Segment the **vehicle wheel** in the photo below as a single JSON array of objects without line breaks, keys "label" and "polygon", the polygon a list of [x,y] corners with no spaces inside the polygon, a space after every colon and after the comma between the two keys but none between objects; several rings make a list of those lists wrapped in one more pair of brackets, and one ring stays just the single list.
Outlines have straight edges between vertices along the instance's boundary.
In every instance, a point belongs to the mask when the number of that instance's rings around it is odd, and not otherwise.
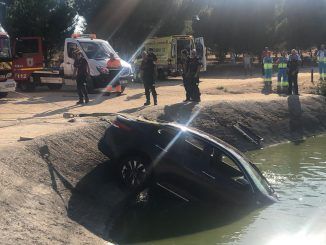
[{"label": "vehicle wheel", "polygon": [[51,90],[57,90],[61,89],[63,85],[61,84],[47,84],[48,88]]},{"label": "vehicle wheel", "polygon": [[149,167],[148,160],[147,162],[144,158],[137,156],[130,156],[125,158],[121,161],[119,171],[119,175],[123,184],[128,188],[134,190],[140,190],[145,187],[146,183],[148,183],[149,179],[149,170],[148,165]]},{"label": "vehicle wheel", "polygon": [[0,99],[3,98],[5,98],[8,94],[8,92],[0,92]]},{"label": "vehicle wheel", "polygon": [[19,85],[20,90],[26,92],[31,92],[35,90],[35,84],[32,83],[27,81],[28,82],[21,82]]}]

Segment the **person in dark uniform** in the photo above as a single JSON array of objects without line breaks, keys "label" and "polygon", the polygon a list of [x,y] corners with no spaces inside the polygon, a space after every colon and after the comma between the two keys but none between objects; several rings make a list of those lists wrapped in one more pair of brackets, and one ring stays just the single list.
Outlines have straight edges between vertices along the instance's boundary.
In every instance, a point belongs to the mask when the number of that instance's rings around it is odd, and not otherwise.
[{"label": "person in dark uniform", "polygon": [[301,60],[300,57],[295,49],[294,48],[291,52],[291,55],[289,56],[288,65],[288,84],[289,82],[288,93],[289,95],[296,94],[294,95],[299,95],[298,90],[298,76],[299,68]]},{"label": "person in dark uniform", "polygon": [[140,67],[141,71],[141,75],[144,85],[145,90],[146,102],[144,103],[145,107],[146,105],[150,105],[150,94],[151,92],[153,97],[154,103],[154,105],[157,105],[157,95],[155,87],[155,82],[154,78],[155,74],[155,64],[152,58],[148,56],[147,52],[144,51],[142,55],[142,62]]},{"label": "person in dark uniform", "polygon": [[73,77],[76,77],[77,89],[78,95],[80,100],[76,103],[77,105],[86,103],[86,105],[89,101],[89,99],[87,89],[87,77],[88,77],[90,73],[88,64],[86,60],[83,56],[80,50],[76,50],[75,54],[76,56],[74,63],[74,68]]},{"label": "person in dark uniform", "polygon": [[187,81],[189,84],[189,88],[191,100],[195,101],[196,102],[200,102],[199,80],[199,73],[202,65],[198,57],[195,49],[194,49],[190,51],[190,56],[187,61],[186,65],[187,70],[186,77]]},{"label": "person in dark uniform", "polygon": [[189,58],[189,55],[187,49],[185,49],[181,51],[181,56],[180,63],[182,71],[182,74],[183,82],[186,94],[186,99],[183,101],[186,102],[191,100],[191,96],[189,86],[189,82],[186,75],[187,71],[187,62]]},{"label": "person in dark uniform", "polygon": [[154,65],[157,60],[157,57],[154,53],[153,48],[149,48],[148,51],[147,56],[148,54],[148,58],[152,59],[152,60],[154,63]]}]

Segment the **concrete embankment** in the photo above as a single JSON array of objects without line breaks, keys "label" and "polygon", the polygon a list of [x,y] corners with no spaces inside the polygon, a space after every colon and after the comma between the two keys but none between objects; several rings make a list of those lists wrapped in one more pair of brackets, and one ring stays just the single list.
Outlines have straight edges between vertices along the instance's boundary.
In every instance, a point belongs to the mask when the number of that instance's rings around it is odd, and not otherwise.
[{"label": "concrete embankment", "polygon": [[[164,107],[154,110],[151,108],[135,112],[136,115],[140,115],[153,120],[173,121],[183,123],[188,123],[193,127],[218,137],[244,151],[255,149],[270,145],[288,141],[300,141],[306,137],[324,133],[326,130],[326,102],[325,97],[317,96],[305,96],[303,97],[295,96],[281,98],[276,100],[262,101],[251,101],[209,102],[197,104],[192,103],[186,104],[182,103]],[[233,126],[237,124],[243,125],[248,131],[244,130],[250,136],[260,136],[263,140],[260,145],[252,142],[238,130]]]},{"label": "concrete embankment", "polygon": [[[0,244],[32,244],[65,243],[80,244],[102,244],[104,240],[110,240],[110,229],[121,205],[128,196],[116,183],[109,164],[104,164],[108,159],[97,150],[97,143],[108,124],[102,121],[97,121],[88,125],[54,135],[38,138],[16,146],[1,150],[0,159]],[[326,103],[324,97],[312,96],[302,97],[292,96],[281,100],[258,102],[210,102],[198,104],[191,103],[187,104],[183,103],[164,107],[150,107],[136,111],[124,111],[137,115],[143,115],[150,119],[170,121],[187,122],[192,126],[221,138],[243,150],[248,150],[290,140],[301,140],[305,137],[326,132]],[[254,134],[264,138],[263,144],[258,145],[250,141],[233,126],[238,123],[245,126]]]}]

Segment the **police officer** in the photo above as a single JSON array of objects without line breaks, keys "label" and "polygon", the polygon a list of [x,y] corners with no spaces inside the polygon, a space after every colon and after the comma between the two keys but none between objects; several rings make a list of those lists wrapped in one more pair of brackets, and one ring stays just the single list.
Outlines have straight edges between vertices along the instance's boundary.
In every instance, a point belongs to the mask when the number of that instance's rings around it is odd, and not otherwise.
[{"label": "police officer", "polygon": [[157,95],[155,87],[155,82],[154,78],[155,74],[155,64],[152,58],[148,56],[147,52],[145,50],[142,55],[142,62],[140,67],[141,71],[141,75],[144,85],[145,90],[146,102],[144,103],[145,107],[146,105],[150,105],[150,94],[151,92],[153,97],[154,103],[154,105],[157,105]]},{"label": "police officer", "polygon": [[77,89],[79,100],[76,104],[79,105],[84,104],[85,101],[86,105],[89,101],[89,99],[87,89],[87,77],[88,77],[90,73],[88,64],[86,60],[79,49],[78,48],[75,52],[75,56],[74,67],[73,77],[76,77]]},{"label": "police officer", "polygon": [[294,95],[299,95],[298,90],[298,77],[299,67],[301,60],[301,59],[296,50],[294,49],[293,49],[289,57],[288,66],[288,83],[289,81],[288,93],[289,95],[296,94]]},{"label": "police officer", "polygon": [[153,59],[152,60],[154,63],[154,65],[157,60],[157,57],[154,53],[154,52],[153,48],[149,48],[147,54],[149,59]]},{"label": "police officer", "polygon": [[200,102],[201,100],[200,101],[199,81],[199,73],[202,65],[197,56],[196,50],[194,49],[190,51],[190,56],[187,61],[187,70],[186,77],[187,81],[189,84],[189,88],[191,99],[192,100],[196,102]]},{"label": "police officer", "polygon": [[191,96],[190,91],[189,82],[186,75],[187,71],[187,62],[189,58],[189,55],[187,49],[185,49],[181,51],[181,56],[180,63],[182,71],[182,74],[183,82],[186,94],[186,99],[183,101],[186,102],[191,100]]}]

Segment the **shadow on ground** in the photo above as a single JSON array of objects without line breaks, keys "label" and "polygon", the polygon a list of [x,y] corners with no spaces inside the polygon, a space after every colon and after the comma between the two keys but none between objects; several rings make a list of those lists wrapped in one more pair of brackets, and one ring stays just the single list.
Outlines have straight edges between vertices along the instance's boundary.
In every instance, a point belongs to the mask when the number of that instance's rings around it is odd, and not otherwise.
[{"label": "shadow on ground", "polygon": [[83,226],[91,232],[104,239],[110,241],[120,244],[141,243],[149,241],[171,238],[194,233],[226,225],[231,223],[239,219],[250,212],[252,210],[232,207],[216,207],[215,205],[213,210],[206,207],[192,206],[177,199],[158,187],[154,187],[150,190],[145,191],[136,197],[120,188],[117,184],[112,165],[109,161],[98,166],[80,180],[72,194],[67,206],[68,217]]}]

